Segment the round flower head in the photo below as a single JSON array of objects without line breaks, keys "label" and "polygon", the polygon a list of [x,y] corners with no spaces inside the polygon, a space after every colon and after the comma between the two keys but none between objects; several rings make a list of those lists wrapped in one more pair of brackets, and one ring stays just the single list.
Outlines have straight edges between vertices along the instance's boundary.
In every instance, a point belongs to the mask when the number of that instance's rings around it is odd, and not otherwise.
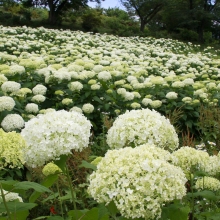
[{"label": "round flower head", "polygon": [[93,112],[94,110],[94,106],[92,104],[86,103],[88,104],[84,104],[82,107],[82,111],[85,113],[89,114]]},{"label": "round flower head", "polygon": [[36,95],[32,97],[31,101],[38,103],[44,102],[46,98],[45,96],[38,94],[40,95]]},{"label": "round flower head", "polygon": [[6,93],[10,93],[17,92],[21,87],[20,83],[19,83],[12,81],[7,81],[5,82],[1,85],[1,87],[2,91]]},{"label": "round flower head", "polygon": [[97,170],[90,175],[89,179],[90,183],[88,189],[88,193],[99,203],[105,203],[106,205],[113,201],[122,216],[128,218],[137,218],[154,219],[160,217],[162,204],[169,202],[175,199],[180,199],[186,194],[185,183],[187,181],[183,172],[180,168],[173,165],[167,162],[171,156],[169,152],[151,145],[146,144],[135,148],[128,147],[121,149],[113,150],[109,150],[97,165]]},{"label": "round flower head", "polygon": [[157,108],[161,107],[162,103],[162,101],[158,100],[153,100],[153,101],[149,103],[152,108]]},{"label": "round flower head", "polygon": [[83,84],[77,81],[76,82],[72,82],[68,84],[68,88],[72,91],[79,91],[83,88]]},{"label": "round flower head", "polygon": [[79,113],[83,113],[81,108],[80,108],[76,106],[72,107],[69,111],[71,112],[74,111]]},{"label": "round flower head", "polygon": [[177,99],[178,94],[175,92],[169,92],[166,94],[166,98],[169,99]]},{"label": "round flower head", "polygon": [[57,160],[62,155],[67,155],[71,153],[71,150],[81,151],[88,146],[89,142],[91,123],[81,114],[74,111],[68,112],[64,110],[60,110],[46,113],[38,116],[32,119],[25,123],[25,128],[21,132],[21,134],[26,141],[27,145],[23,150],[24,155],[27,165],[31,167],[35,167],[43,165],[47,162],[53,160]]},{"label": "round flower head", "polygon": [[207,189],[212,191],[216,191],[220,190],[220,181],[217,179],[212,177],[208,177],[206,176],[202,178],[200,178],[196,181],[195,188],[199,190]]},{"label": "round flower head", "polygon": [[33,103],[30,103],[25,106],[25,111],[29,113],[36,113],[34,114],[38,113],[39,109],[37,104]]},{"label": "round flower head", "polygon": [[[15,201],[13,200],[18,200],[19,202],[23,202],[22,198],[20,197],[18,193],[11,192],[4,190],[3,191],[6,202]],[[2,195],[0,190],[0,200],[2,200]]]},{"label": "round flower head", "polygon": [[137,146],[141,144],[149,143],[150,144],[154,144],[159,147],[173,151],[178,147],[178,137],[173,126],[171,125],[169,120],[164,117],[154,110],[146,109],[140,110],[134,110],[128,111],[124,114],[120,115],[114,122],[112,127],[108,130],[107,139],[107,144],[112,148],[122,148],[128,146]]},{"label": "round flower head", "polygon": [[55,164],[51,162],[47,164],[46,164],[42,170],[42,173],[46,176],[52,175],[58,173],[62,173],[62,170]]},{"label": "round flower head", "polygon": [[7,96],[4,96],[0,97],[0,112],[5,111],[5,110],[9,111],[13,110],[14,106],[15,106],[15,102],[13,98]]},{"label": "round flower head", "polygon": [[106,71],[101,71],[103,72],[99,72],[98,75],[98,79],[100,80],[107,81],[111,79],[112,77],[110,72]]},{"label": "round flower head", "polygon": [[65,105],[69,105],[73,103],[73,100],[69,98],[66,98],[62,100],[62,104]]},{"label": "round flower head", "polygon": [[188,177],[189,177],[189,174],[195,172],[193,171],[200,170],[204,171],[208,168],[205,167],[208,166],[210,158],[208,153],[200,150],[197,150],[191,147],[185,146],[177,150],[178,151],[173,152],[173,156],[177,159],[174,159],[173,163],[178,166],[182,168]]},{"label": "round flower head", "polygon": [[23,166],[24,162],[22,150],[25,146],[25,141],[20,134],[13,131],[14,132],[4,132],[1,128],[0,130],[0,140],[1,138],[0,145],[0,169],[4,168],[2,167],[16,168],[14,167],[20,168]]},{"label": "round flower head", "polygon": [[1,127],[6,131],[13,131],[18,129],[19,130],[24,127],[24,123],[25,123],[23,119],[20,115],[16,114],[9,114],[2,120],[1,125]]},{"label": "round flower head", "polygon": [[33,94],[36,95],[45,95],[47,90],[47,89],[48,88],[43,85],[39,84],[35,86],[32,90]]}]

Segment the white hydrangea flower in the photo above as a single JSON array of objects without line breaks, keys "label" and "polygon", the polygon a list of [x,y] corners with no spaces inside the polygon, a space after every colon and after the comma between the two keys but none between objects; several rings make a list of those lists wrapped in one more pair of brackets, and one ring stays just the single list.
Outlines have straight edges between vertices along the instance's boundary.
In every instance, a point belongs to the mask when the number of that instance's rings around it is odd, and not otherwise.
[{"label": "white hydrangea flower", "polygon": [[92,104],[86,103],[88,104],[84,104],[82,107],[82,111],[85,113],[89,114],[93,112],[94,110],[94,106]]},{"label": "white hydrangea flower", "polygon": [[6,132],[12,131],[23,128],[25,123],[23,119],[20,115],[16,114],[9,114],[5,117],[4,118],[1,123],[1,127],[6,131],[8,131]]},{"label": "white hydrangea flower", "polygon": [[176,159],[172,162],[176,165],[182,168],[188,177],[189,179],[189,175],[195,171],[200,170],[205,171],[208,169],[206,168],[209,164],[209,155],[208,153],[201,150],[198,150],[191,147],[185,146],[182,147],[176,151],[173,152],[173,155]]},{"label": "white hydrangea flower", "polygon": [[47,91],[47,87],[43,86],[45,85],[37,84],[32,90],[33,94],[36,95],[45,95]]},{"label": "white hydrangea flower", "polygon": [[99,72],[97,76],[99,80],[107,81],[111,79],[112,77],[110,72],[106,71],[101,71],[103,72]]},{"label": "white hydrangea flower", "polygon": [[33,103],[28,103],[25,107],[25,111],[29,113],[34,113],[35,114],[39,112],[39,108],[37,104]]},{"label": "white hydrangea flower", "polygon": [[69,105],[73,103],[73,100],[69,98],[66,98],[62,100],[62,104],[65,105]]},{"label": "white hydrangea flower", "polygon": [[73,82],[72,82],[68,84],[68,88],[72,91],[79,91],[83,88],[83,84],[77,81]]},{"label": "white hydrangea flower", "polygon": [[193,85],[194,84],[194,80],[191,78],[187,78],[183,80],[183,82],[186,86]]},{"label": "white hydrangea flower", "polygon": [[192,98],[190,97],[184,97],[182,100],[182,102],[187,103],[191,103],[192,102]]},{"label": "white hydrangea flower", "polygon": [[5,111],[5,110],[9,111],[13,110],[14,106],[15,106],[15,102],[13,98],[7,96],[4,96],[0,97],[0,112]]},{"label": "white hydrangea flower", "polygon": [[[3,191],[4,195],[6,200],[6,202],[15,201],[13,200],[18,200],[19,202],[23,202],[23,200],[19,195],[18,193],[11,192],[4,190]],[[2,198],[2,195],[0,190],[0,198]]]},{"label": "white hydrangea flower", "polygon": [[175,92],[169,92],[166,94],[166,98],[169,99],[177,99],[178,98],[178,94]]},{"label": "white hydrangea flower", "polygon": [[20,75],[24,73],[25,73],[25,68],[22,66],[15,64],[10,66],[10,70],[13,76],[15,74],[20,74]]},{"label": "white hydrangea flower", "polygon": [[98,84],[95,84],[91,85],[91,90],[99,90],[101,86]]},{"label": "white hydrangea flower", "polygon": [[175,199],[180,199],[186,195],[186,189],[184,185],[187,180],[181,168],[175,166],[166,162],[172,158],[168,151],[158,148],[153,145],[146,144],[135,148],[126,147],[126,148],[115,150],[109,150],[97,165],[97,170],[90,175],[89,179],[90,183],[89,182],[88,193],[99,203],[105,203],[106,205],[113,201],[123,217],[130,218],[136,218],[155,219],[160,217],[161,213],[161,207],[162,205]]},{"label": "white hydrangea flower", "polygon": [[122,88],[118,88],[117,91],[118,94],[123,96],[124,95],[126,94],[126,89]]},{"label": "white hydrangea flower", "polygon": [[39,115],[25,123],[25,128],[21,132],[22,137],[25,139],[27,146],[23,150],[25,161],[28,166],[33,167],[41,166],[48,162],[52,160],[57,160],[62,155],[67,155],[71,153],[71,150],[80,151],[87,147],[88,147],[90,134],[91,124],[86,118],[86,117],[79,113],[74,111],[68,112],[64,110],[60,110],[46,113],[42,115]]},{"label": "white hydrangea flower", "polygon": [[20,83],[19,83],[12,81],[7,81],[5,82],[1,85],[2,92],[3,91],[5,93],[10,93],[17,92],[21,87]]},{"label": "white hydrangea flower", "polygon": [[183,88],[185,85],[185,83],[180,81],[177,81],[173,82],[171,86],[174,88]]},{"label": "white hydrangea flower", "polygon": [[131,104],[131,108],[133,109],[137,109],[142,107],[141,106],[139,103],[135,102]]},{"label": "white hydrangea flower", "polygon": [[158,100],[153,100],[153,101],[149,103],[152,108],[157,108],[161,107],[162,103],[162,101]]},{"label": "white hydrangea flower", "polygon": [[41,103],[45,101],[46,99],[46,97],[42,95],[38,94],[38,95],[33,96],[31,100],[33,102]]},{"label": "white hydrangea flower", "polygon": [[133,100],[135,96],[134,95],[132,92],[126,92],[126,93],[122,95],[125,101],[129,101]]},{"label": "white hydrangea flower", "polygon": [[195,188],[199,190],[207,189],[213,191],[219,191],[220,189],[220,181],[218,179],[211,177],[206,176],[202,178],[200,178],[196,181]]},{"label": "white hydrangea flower", "polygon": [[171,125],[169,120],[164,117],[154,110],[146,109],[136,110],[126,111],[126,113],[119,116],[114,122],[112,127],[108,130],[107,139],[107,144],[112,148],[122,148],[128,146],[137,146],[145,143],[154,144],[159,147],[173,151],[178,147],[179,142],[178,137],[173,126]]},{"label": "white hydrangea flower", "polygon": [[142,104],[145,106],[149,105],[152,101],[152,100],[148,98],[144,98],[142,101]]},{"label": "white hydrangea flower", "polygon": [[70,112],[75,111],[79,113],[83,113],[82,109],[76,106],[73,107],[69,110]]}]

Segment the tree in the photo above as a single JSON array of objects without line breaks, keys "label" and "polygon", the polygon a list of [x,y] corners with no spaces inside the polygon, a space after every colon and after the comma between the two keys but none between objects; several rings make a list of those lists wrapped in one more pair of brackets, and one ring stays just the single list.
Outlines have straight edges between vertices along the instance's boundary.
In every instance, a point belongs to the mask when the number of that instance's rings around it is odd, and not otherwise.
[{"label": "tree", "polygon": [[163,7],[165,3],[165,0],[161,1],[163,0],[119,0],[129,13],[133,13],[132,12],[137,16],[139,17],[140,21],[140,31],[142,31],[143,32],[145,27],[155,16]]},{"label": "tree", "polygon": [[87,7],[88,5],[87,6],[88,1],[95,2],[99,3],[105,0],[22,0],[20,1],[24,4],[23,5],[35,7],[42,7],[49,8],[49,14],[48,19],[50,24],[55,24],[57,21],[59,17],[63,13],[67,10],[71,9],[78,10],[78,9],[83,7]]},{"label": "tree", "polygon": [[[187,0],[183,1],[179,0],[167,0],[166,6],[163,8],[162,15],[162,21],[164,25],[169,32],[175,32],[179,31],[183,33],[187,38],[187,30],[189,35],[194,32],[197,36],[197,40],[202,44],[204,41],[204,32],[213,32],[215,28],[215,24],[217,24],[220,19],[220,0]],[[190,35],[189,38],[190,41]]]}]

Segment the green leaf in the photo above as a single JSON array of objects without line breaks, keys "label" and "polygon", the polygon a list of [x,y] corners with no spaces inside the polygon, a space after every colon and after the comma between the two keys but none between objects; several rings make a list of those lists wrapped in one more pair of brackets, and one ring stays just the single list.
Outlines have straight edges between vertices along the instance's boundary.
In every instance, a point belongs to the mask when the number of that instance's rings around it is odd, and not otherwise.
[{"label": "green leaf", "polygon": [[[29,211],[27,210],[23,210],[25,211],[21,211],[14,213],[13,213],[10,215],[11,219],[24,220],[26,220],[29,214]],[[8,220],[8,217],[0,217],[0,220]]]},{"label": "green leaf", "polygon": [[[41,185],[49,188],[51,186],[57,181],[58,177],[58,175],[56,174],[54,175],[50,175],[45,178],[41,184]],[[29,202],[35,202],[36,200],[41,194],[40,192],[33,192],[31,196],[29,198]]]},{"label": "green leaf", "polygon": [[85,213],[81,210],[72,210],[68,212],[68,216],[72,217],[72,219],[70,220],[76,220],[81,219],[81,218]]},{"label": "green leaf", "polygon": [[214,201],[218,199],[218,198],[212,191],[204,190],[205,191],[195,192],[193,195],[197,197],[198,196],[200,196],[209,200],[213,200]]},{"label": "green leaf", "polygon": [[171,204],[166,207],[164,207],[162,208],[162,212],[161,219],[159,220],[168,220],[166,219],[173,220],[188,220],[188,215],[190,211],[190,207],[186,206],[183,206],[183,205],[179,203],[174,203],[176,204]]},{"label": "green leaf", "polygon": [[79,167],[82,167],[94,170],[95,171],[97,169],[95,165],[92,164],[87,162],[88,161],[83,160],[81,164],[80,163]]},{"label": "green leaf", "polygon": [[[23,211],[29,210],[38,205],[34,203],[30,203],[16,202],[7,202],[7,206],[10,212],[14,212],[12,213]],[[7,211],[6,210],[5,207],[3,203],[1,203],[0,206],[0,213],[3,212]]]},{"label": "green leaf", "polygon": [[60,160],[55,160],[54,162],[65,174],[66,172],[66,162],[68,158],[68,155],[61,155],[60,158]]},{"label": "green leaf", "polygon": [[85,214],[81,219],[82,220],[92,220],[90,219],[95,220],[99,220],[99,209],[95,207],[96,208],[93,208],[87,212]]},{"label": "green leaf", "polygon": [[65,219],[60,216],[52,216],[46,219],[49,220],[63,220]]},{"label": "green leaf", "polygon": [[34,182],[24,181],[23,182],[19,182],[14,185],[14,188],[17,189],[24,189],[22,190],[34,189],[35,191],[43,193],[44,192],[52,192],[51,190],[44,186]]},{"label": "green leaf", "polygon": [[103,104],[102,100],[98,97],[96,96],[94,96],[93,99],[101,104]]},{"label": "green leaf", "polygon": [[119,213],[119,212],[114,202],[112,201],[106,206],[111,215],[114,216],[118,213]]}]

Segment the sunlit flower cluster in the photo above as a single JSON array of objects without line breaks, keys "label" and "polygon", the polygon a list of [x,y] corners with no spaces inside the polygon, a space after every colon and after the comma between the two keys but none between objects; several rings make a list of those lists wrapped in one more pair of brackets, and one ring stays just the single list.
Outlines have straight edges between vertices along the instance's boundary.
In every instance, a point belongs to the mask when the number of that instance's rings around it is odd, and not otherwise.
[{"label": "sunlit flower cluster", "polygon": [[161,213],[161,206],[165,203],[173,200],[174,199],[181,199],[186,193],[186,189],[184,185],[186,181],[185,175],[181,169],[167,162],[171,157],[168,151],[156,147],[152,145],[147,144],[134,148],[128,147],[115,150],[109,150],[103,158],[97,163],[97,170],[90,175],[90,183],[88,189],[89,194],[99,203],[103,203],[108,204],[113,201],[123,217],[130,218],[137,218],[154,219],[160,217]]},{"label": "sunlit flower cluster", "polygon": [[173,151],[178,147],[178,137],[173,126],[171,125],[169,120],[164,117],[154,110],[146,109],[139,110],[134,110],[128,111],[124,114],[117,117],[112,126],[109,130],[107,136],[107,144],[112,148],[120,148],[128,146],[136,146],[147,143],[154,144],[159,147]]},{"label": "sunlit flower cluster", "polygon": [[62,173],[62,170],[55,164],[51,162],[47,164],[43,167],[42,172],[45,176],[53,175],[54,174],[58,173]]},{"label": "sunlit flower cluster", "polygon": [[23,155],[22,150],[25,146],[25,141],[20,134],[19,134],[15,132],[9,132],[7,133],[0,129],[0,154],[0,169],[5,168],[3,167],[16,168],[20,168],[22,167],[24,163],[24,159]]},{"label": "sunlit flower cluster", "polygon": [[24,120],[20,115],[16,114],[9,114],[5,116],[1,123],[1,127],[6,131],[10,131],[19,130],[23,128],[24,126],[24,122],[25,124]]},{"label": "sunlit flower cluster", "polygon": [[39,115],[25,123],[25,128],[21,132],[21,134],[25,140],[27,144],[23,149],[25,160],[27,165],[31,167],[35,167],[43,165],[48,162],[59,159],[60,156],[70,154],[71,150],[80,151],[87,147],[88,147],[90,134],[91,124],[83,115],[74,111],[69,112],[62,110],[58,111],[53,111],[43,114]]},{"label": "sunlit flower cluster", "polygon": [[220,181],[218,179],[211,177],[206,176],[201,178],[200,178],[196,181],[195,188],[199,190],[207,189],[209,190],[216,191],[220,190]]}]

